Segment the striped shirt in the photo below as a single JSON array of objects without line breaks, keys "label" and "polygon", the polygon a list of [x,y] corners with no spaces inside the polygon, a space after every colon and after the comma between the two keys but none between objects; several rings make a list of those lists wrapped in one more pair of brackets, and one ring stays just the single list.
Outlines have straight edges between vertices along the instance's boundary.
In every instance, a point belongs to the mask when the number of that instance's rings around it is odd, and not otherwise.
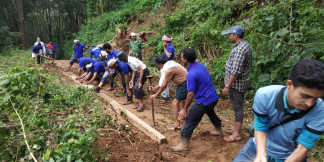
[{"label": "striped shirt", "polygon": [[226,85],[229,80],[231,75],[236,76],[237,76],[237,78],[230,87],[233,88],[240,92],[244,92],[247,91],[249,82],[249,75],[252,59],[252,49],[250,45],[244,40],[243,40],[234,45],[233,49],[231,51],[229,58],[226,63],[225,70],[225,83]]}]

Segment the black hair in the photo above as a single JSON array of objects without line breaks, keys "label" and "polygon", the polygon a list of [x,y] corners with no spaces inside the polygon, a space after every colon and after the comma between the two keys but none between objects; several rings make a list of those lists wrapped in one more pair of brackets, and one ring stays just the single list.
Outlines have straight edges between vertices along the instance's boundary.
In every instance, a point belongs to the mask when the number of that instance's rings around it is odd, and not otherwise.
[{"label": "black hair", "polygon": [[243,39],[244,37],[244,32],[240,33],[242,34],[236,34],[240,37],[239,38]]},{"label": "black hair", "polygon": [[188,62],[193,63],[196,59],[197,58],[196,53],[193,49],[189,48],[186,48],[182,50],[184,60],[185,59],[187,59]]},{"label": "black hair", "polygon": [[90,63],[92,62],[88,61],[84,63],[83,67],[83,71],[86,72],[87,71],[86,67],[88,64],[92,64]]},{"label": "black hair", "polygon": [[121,51],[116,55],[119,60],[123,62],[127,62],[126,61],[128,58],[128,56],[125,52]]},{"label": "black hair", "polygon": [[[171,36],[167,35],[165,35],[166,37],[171,38]],[[168,41],[166,42],[170,43],[172,42]]]},{"label": "black hair", "polygon": [[294,67],[289,78],[292,82],[295,88],[296,87],[303,87],[307,88],[312,89],[324,90],[324,64],[321,62],[316,60],[310,59],[306,59],[298,62]]},{"label": "black hair", "polygon": [[38,43],[37,46],[41,46],[41,43]]},{"label": "black hair", "polygon": [[159,64],[165,64],[168,60],[165,56],[161,55],[160,55],[156,57],[155,62]]},{"label": "black hair", "polygon": [[110,49],[108,50],[112,49],[111,45],[109,43],[105,43],[104,45],[103,43],[103,49]]}]

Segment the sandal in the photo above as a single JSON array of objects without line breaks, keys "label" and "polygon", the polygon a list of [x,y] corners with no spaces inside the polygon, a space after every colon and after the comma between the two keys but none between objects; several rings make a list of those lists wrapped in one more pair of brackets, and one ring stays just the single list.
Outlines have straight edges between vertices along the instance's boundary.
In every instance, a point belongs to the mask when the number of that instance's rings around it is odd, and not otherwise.
[{"label": "sandal", "polygon": [[132,108],[135,109],[139,108],[139,104],[138,104],[134,107]]},{"label": "sandal", "polygon": [[133,103],[133,101],[126,101],[126,102],[122,104],[124,105],[128,105]]},{"label": "sandal", "polygon": [[169,128],[167,129],[173,131],[179,130],[183,129],[181,127],[177,127],[174,125],[173,125]]},{"label": "sandal", "polygon": [[227,142],[231,143],[232,142],[236,142],[241,140],[241,137],[236,137],[235,139],[232,135],[227,137],[226,137],[223,139]]},{"label": "sandal", "polygon": [[139,106],[136,110],[136,111],[141,112],[143,111],[146,106],[145,103],[143,106],[139,105]]},{"label": "sandal", "polygon": [[111,91],[115,89],[113,88],[108,88],[107,91]]},{"label": "sandal", "polygon": [[164,98],[160,100],[159,103],[161,104],[165,103],[169,103],[171,102],[167,99]]}]

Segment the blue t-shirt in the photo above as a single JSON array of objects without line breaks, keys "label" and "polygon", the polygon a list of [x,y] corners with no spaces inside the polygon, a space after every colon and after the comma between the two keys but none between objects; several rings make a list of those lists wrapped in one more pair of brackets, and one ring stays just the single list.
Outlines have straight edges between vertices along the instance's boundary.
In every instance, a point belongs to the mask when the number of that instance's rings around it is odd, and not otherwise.
[{"label": "blue t-shirt", "polygon": [[269,128],[275,125],[279,124],[284,121],[288,118],[294,113],[300,113],[302,112],[296,109],[289,110],[288,105],[286,99],[286,87],[279,85],[270,85],[272,86],[263,87],[258,90],[254,98],[253,110],[255,115],[254,124],[255,130],[262,132],[267,132],[267,155],[275,159],[287,159],[290,155],[296,148],[299,143],[304,146],[310,150],[314,147],[318,139],[324,131],[324,103],[322,99],[318,98],[316,103],[306,115],[299,119],[291,121],[285,124],[277,126],[269,131]]},{"label": "blue t-shirt", "polygon": [[120,52],[117,50],[113,49],[113,50],[112,54],[107,53],[107,63],[110,59],[114,58],[117,59],[117,54]]},{"label": "blue t-shirt", "polygon": [[127,63],[122,62],[119,60],[117,60],[118,66],[118,68],[116,70],[120,72],[123,72],[124,75],[128,74],[130,72],[129,69],[130,68]]},{"label": "blue t-shirt", "polygon": [[83,44],[79,44],[79,46],[75,45],[74,46],[74,50],[75,52],[74,57],[80,58],[83,57],[83,52],[84,54],[83,48],[86,49],[86,48]]},{"label": "blue t-shirt", "polygon": [[39,50],[43,49],[42,48],[41,46],[39,49],[37,45],[35,45],[34,47],[33,45],[32,51],[35,53],[39,53]]},{"label": "blue t-shirt", "polygon": [[167,59],[169,61],[174,59],[174,54],[175,50],[172,44],[168,44],[170,45],[166,46],[167,51],[172,54],[170,58],[168,58],[165,52],[164,50],[164,54],[163,54]]},{"label": "blue t-shirt", "polygon": [[92,47],[90,51],[89,52],[89,56],[91,59],[93,55],[94,56],[96,60],[97,59],[100,58],[100,53],[103,48],[104,47]]},{"label": "blue t-shirt", "polygon": [[96,62],[96,61],[90,58],[79,58],[79,68],[82,68],[85,63],[89,61],[94,65]]},{"label": "blue t-shirt", "polygon": [[106,62],[102,61],[101,62],[97,62],[93,65],[94,67],[94,68],[93,72],[95,73],[99,72],[100,73],[104,73],[105,71],[105,67],[107,67],[107,66]]},{"label": "blue t-shirt", "polygon": [[57,49],[57,45],[52,45],[53,47],[53,48],[54,53]]},{"label": "blue t-shirt", "polygon": [[202,64],[198,62],[192,62],[188,68],[188,73],[186,77],[187,81],[187,91],[194,91],[194,96],[196,99],[196,103],[198,104],[203,103],[205,106],[214,102],[218,99],[218,95],[216,90],[214,86],[213,85],[210,74],[206,67]]}]

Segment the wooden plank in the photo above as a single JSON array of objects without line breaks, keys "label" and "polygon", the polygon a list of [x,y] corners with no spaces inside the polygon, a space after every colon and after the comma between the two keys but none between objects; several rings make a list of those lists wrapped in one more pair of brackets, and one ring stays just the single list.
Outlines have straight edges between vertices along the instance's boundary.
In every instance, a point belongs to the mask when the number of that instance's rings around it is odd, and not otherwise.
[{"label": "wooden plank", "polygon": [[[149,137],[153,140],[156,141],[161,144],[166,143],[167,143],[167,139],[160,133],[154,129],[131,112],[122,106],[114,100],[105,94],[103,93],[97,93],[97,95],[101,97],[111,105],[107,105],[114,110],[117,114],[121,115],[125,114],[128,118],[128,122],[129,122],[139,129]],[[90,85],[83,85],[78,81],[76,79],[77,76],[75,75],[71,72],[63,72],[63,74],[69,77],[81,86],[83,86],[89,88],[94,88],[94,86]]]}]

